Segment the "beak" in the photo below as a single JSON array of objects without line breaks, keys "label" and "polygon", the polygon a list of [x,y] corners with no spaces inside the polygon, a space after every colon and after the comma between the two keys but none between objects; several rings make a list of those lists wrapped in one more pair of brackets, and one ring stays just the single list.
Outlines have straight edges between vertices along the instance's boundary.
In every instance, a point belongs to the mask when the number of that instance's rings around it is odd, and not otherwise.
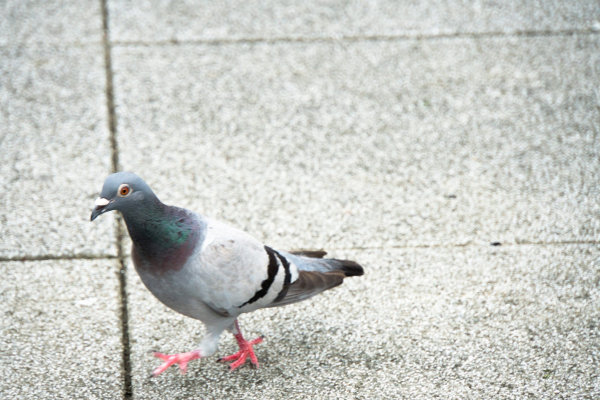
[{"label": "beak", "polygon": [[112,202],[108,200],[109,199],[98,197],[95,201],[95,206],[92,212],[90,220],[91,221],[95,220],[97,217],[105,212],[111,210],[106,208],[106,206]]}]

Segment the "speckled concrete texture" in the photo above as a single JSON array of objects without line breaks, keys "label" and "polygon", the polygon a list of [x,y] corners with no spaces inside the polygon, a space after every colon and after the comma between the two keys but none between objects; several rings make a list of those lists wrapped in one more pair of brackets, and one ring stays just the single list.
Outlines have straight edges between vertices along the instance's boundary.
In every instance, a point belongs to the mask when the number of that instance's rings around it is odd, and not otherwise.
[{"label": "speckled concrete texture", "polygon": [[4,0],[0,6],[2,10],[2,17],[0,21],[0,45],[47,43],[77,44],[90,43],[101,44],[102,34],[101,1],[56,0],[50,2],[42,0]]},{"label": "speckled concrete texture", "polygon": [[4,399],[65,399],[82,398],[95,399],[118,398],[122,392],[122,380],[121,363],[122,353],[119,314],[120,307],[117,263],[113,260],[70,260],[7,262],[0,263],[3,278],[0,283],[0,312],[2,316],[0,324],[0,393]]},{"label": "speckled concrete texture", "polygon": [[130,286],[132,349],[134,391],[142,398],[162,399],[167,392],[171,398],[242,398],[247,399],[299,397],[348,399],[445,398],[552,398],[556,395],[578,399],[600,394],[598,368],[600,354],[599,309],[600,252],[597,246],[581,245],[541,246],[523,246],[371,250],[345,252],[334,255],[357,258],[367,266],[366,276],[356,279],[347,279],[344,285],[309,301],[279,309],[262,310],[240,318],[240,323],[247,336],[265,335],[265,342],[255,347],[262,367],[258,370],[246,367],[232,373],[214,359],[235,351],[236,345],[231,335],[225,333],[217,356],[190,363],[188,374],[182,377],[175,368],[154,379],[146,378],[159,362],[148,350],[180,352],[195,348],[204,330],[199,322],[174,314],[151,296],[137,278]]},{"label": "speckled concrete texture", "polygon": [[42,44],[24,45],[14,44],[0,48],[0,75],[4,77],[0,92],[0,144],[1,148],[0,179],[0,220],[2,235],[0,242],[0,257],[11,258],[54,256],[71,256],[116,255],[114,231],[110,224],[95,227],[88,223],[90,210],[98,190],[98,177],[104,176],[110,169],[110,150],[106,117],[105,82],[102,47],[98,44],[81,47],[56,44]]},{"label": "speckled concrete texture", "polygon": [[365,247],[392,245],[546,242],[565,240],[594,240],[600,234],[600,194],[595,176],[600,169],[597,123],[600,119],[599,98],[595,82],[600,82],[600,39],[587,36],[515,39],[451,39],[420,41],[296,44],[237,44],[222,46],[126,47],[115,50],[115,79],[119,121],[122,131],[118,136],[123,167],[146,176],[163,200],[223,218],[278,245],[308,247],[323,243],[336,247]]},{"label": "speckled concrete texture", "polygon": [[600,9],[594,0],[572,1],[567,3],[559,0],[515,2],[477,0],[468,2],[457,0],[429,2],[384,0],[364,1],[324,1],[233,0],[200,4],[194,1],[173,2],[164,0],[153,0],[138,3],[134,8],[129,1],[109,1],[114,40],[136,42],[206,40],[237,40],[299,38],[324,38],[384,36],[424,36],[467,33],[507,33],[519,31],[552,31],[590,29],[600,30]]},{"label": "speckled concrete texture", "polygon": [[[295,398],[372,399],[600,399],[600,135],[600,8],[595,1],[354,2],[230,1],[9,1],[0,5],[0,270],[0,399],[108,398],[139,399],[284,399]],[[246,337],[266,336],[256,350],[261,366],[258,370],[245,366],[231,374],[216,358],[236,351],[235,339],[224,332],[217,356],[191,362],[186,376],[173,367],[154,380],[147,377],[159,362],[150,353],[191,351],[205,332],[201,323],[169,311],[144,288],[130,263],[128,238],[113,212],[90,223],[90,210],[106,176],[118,168],[142,175],[163,201],[221,219],[280,249],[325,248],[335,257],[357,259],[367,273],[304,303],[242,315],[240,322]]]}]

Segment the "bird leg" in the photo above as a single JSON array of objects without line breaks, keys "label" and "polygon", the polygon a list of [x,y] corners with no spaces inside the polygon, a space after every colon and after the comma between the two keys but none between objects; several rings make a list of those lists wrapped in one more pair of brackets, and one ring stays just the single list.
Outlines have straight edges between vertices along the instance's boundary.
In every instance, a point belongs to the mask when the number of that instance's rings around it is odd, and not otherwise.
[{"label": "bird leg", "polygon": [[155,377],[162,373],[172,365],[174,364],[178,364],[182,374],[185,374],[187,367],[188,362],[196,359],[200,358],[200,352],[197,350],[188,352],[170,355],[165,354],[157,352],[154,352],[154,356],[161,359],[165,362],[158,367],[152,372],[152,376]]},{"label": "bird leg", "polygon": [[233,333],[239,347],[239,351],[229,356],[219,358],[218,361],[225,362],[233,361],[230,365],[230,370],[232,371],[243,365],[248,357],[249,357],[252,364],[257,368],[259,367],[258,361],[253,349],[253,346],[262,342],[263,338],[262,336],[248,342],[243,336],[239,327],[237,319],[234,324],[235,328],[232,333]]}]

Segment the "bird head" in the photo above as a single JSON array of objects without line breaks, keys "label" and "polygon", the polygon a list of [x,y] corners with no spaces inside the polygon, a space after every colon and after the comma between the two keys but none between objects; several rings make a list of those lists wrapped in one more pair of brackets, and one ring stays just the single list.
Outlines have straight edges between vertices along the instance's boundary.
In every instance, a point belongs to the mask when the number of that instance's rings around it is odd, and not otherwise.
[{"label": "bird head", "polygon": [[100,215],[113,210],[117,210],[123,213],[141,206],[145,199],[151,199],[156,197],[147,184],[138,175],[128,172],[119,172],[109,175],[106,179],[104,183],[99,197],[95,201],[95,205],[90,220],[92,221]]}]

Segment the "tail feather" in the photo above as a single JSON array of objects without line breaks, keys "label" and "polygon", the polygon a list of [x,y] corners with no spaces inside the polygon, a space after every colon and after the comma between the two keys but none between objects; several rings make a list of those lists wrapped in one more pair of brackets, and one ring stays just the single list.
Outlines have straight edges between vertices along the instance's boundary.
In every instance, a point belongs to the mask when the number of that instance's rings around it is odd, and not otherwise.
[{"label": "tail feather", "polygon": [[298,279],[288,287],[285,296],[281,299],[272,303],[269,307],[281,306],[301,301],[309,298],[324,291],[342,284],[345,275],[338,271],[327,272],[325,273],[313,271],[300,271]]},{"label": "tail feather", "polygon": [[291,254],[312,258],[322,258],[328,253],[322,249],[318,250],[300,249],[296,250],[290,251]]},{"label": "tail feather", "polygon": [[327,260],[334,264],[335,264],[335,269],[344,272],[345,277],[356,276],[360,276],[364,274],[364,270],[362,266],[356,262],[351,260],[329,259]]},{"label": "tail feather", "polygon": [[284,297],[271,304],[270,307],[280,306],[297,302],[311,297],[324,291],[342,284],[345,277],[356,276],[360,276],[364,274],[364,270],[362,266],[355,261],[329,258],[321,258],[327,253],[322,250],[298,250],[291,252],[281,252],[286,258],[297,266],[299,274],[297,279],[286,287],[286,291]]},{"label": "tail feather", "polygon": [[297,265],[299,270],[327,272],[332,271],[343,271],[345,276],[360,276],[364,274],[364,270],[362,266],[355,261],[342,259],[328,258],[323,258],[327,253],[323,250],[294,250],[296,251],[283,252],[289,259]]}]

